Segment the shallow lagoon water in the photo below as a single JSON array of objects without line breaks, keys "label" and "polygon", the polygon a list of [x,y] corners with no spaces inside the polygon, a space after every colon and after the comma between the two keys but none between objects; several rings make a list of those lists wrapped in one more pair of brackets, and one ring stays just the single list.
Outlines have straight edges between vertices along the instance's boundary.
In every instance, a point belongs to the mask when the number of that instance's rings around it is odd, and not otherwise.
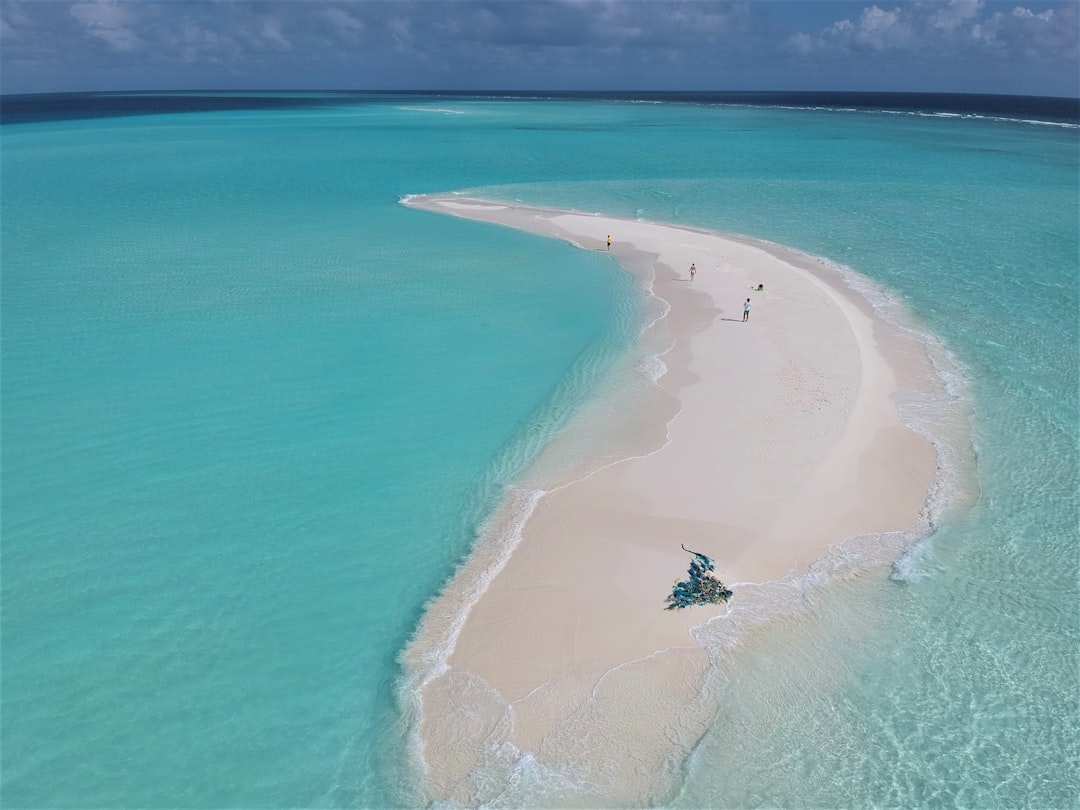
[{"label": "shallow lagoon water", "polygon": [[976,459],[967,501],[942,508],[934,535],[899,565],[850,581],[808,585],[804,611],[771,622],[717,655],[715,729],[696,747],[672,806],[857,805],[1070,806],[1078,790],[1077,446],[1078,128],[1001,120],[688,104],[355,97],[307,107],[177,113],[158,99],[140,117],[46,120],[2,126],[3,530],[3,798],[13,806],[383,806],[415,801],[400,763],[399,653],[503,491],[631,344],[640,308],[630,281],[607,256],[508,231],[403,209],[402,194],[449,191],[712,228],[786,244],[871,278],[939,336],[963,373]]}]

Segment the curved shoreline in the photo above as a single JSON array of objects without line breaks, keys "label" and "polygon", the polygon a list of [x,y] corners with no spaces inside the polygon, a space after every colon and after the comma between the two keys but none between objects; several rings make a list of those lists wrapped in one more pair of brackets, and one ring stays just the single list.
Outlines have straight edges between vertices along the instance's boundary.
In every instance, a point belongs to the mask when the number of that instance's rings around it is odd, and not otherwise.
[{"label": "curved shoreline", "polygon": [[[652,272],[656,296],[670,308],[643,332],[641,343],[670,344],[652,402],[640,402],[640,414],[617,415],[618,460],[533,495],[528,515],[495,515],[489,533],[517,524],[516,541],[495,560],[471,560],[429,610],[419,637],[405,654],[410,670],[422,669],[420,734],[428,798],[475,805],[498,795],[496,771],[529,768],[566,803],[621,806],[661,799],[682,758],[706,728],[702,690],[710,657],[697,638],[723,606],[664,613],[662,599],[688,564],[680,542],[711,555],[728,584],[763,583],[800,575],[841,541],[861,535],[904,532],[920,522],[937,466],[931,443],[902,423],[891,397],[929,380],[928,359],[875,316],[871,306],[842,284],[815,271],[812,259],[780,247],[696,229],[447,196],[407,198],[408,206],[518,228],[603,251],[607,233],[615,240],[611,253],[647,287]],[[443,635],[440,662],[432,661],[430,642]],[[752,299],[751,323],[741,324],[743,298]],[[486,567],[489,575],[465,585],[477,565]],[[523,490],[536,489],[537,474],[527,474]],[[692,284],[684,271],[693,261],[699,270]],[[445,612],[457,598],[457,618]],[[472,595],[462,604],[460,585]]]}]

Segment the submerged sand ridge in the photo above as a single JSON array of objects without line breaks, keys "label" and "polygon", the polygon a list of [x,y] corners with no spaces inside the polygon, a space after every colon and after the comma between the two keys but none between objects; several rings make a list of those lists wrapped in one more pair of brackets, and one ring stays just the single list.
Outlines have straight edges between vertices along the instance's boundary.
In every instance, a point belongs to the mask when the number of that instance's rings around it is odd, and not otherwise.
[{"label": "submerged sand ridge", "polygon": [[[702,690],[710,661],[689,630],[724,614],[723,605],[664,612],[663,599],[690,562],[680,543],[714,557],[720,577],[739,594],[739,582],[768,582],[802,571],[847,537],[908,529],[920,519],[935,472],[935,451],[928,441],[902,424],[891,397],[902,387],[929,376],[918,353],[883,326],[867,303],[808,257],[761,243],[689,228],[451,197],[413,197],[406,205],[562,238],[584,249],[604,251],[610,234],[612,255],[671,308],[642,335],[642,343],[664,346],[667,370],[633,410],[608,427],[624,453],[579,480],[546,482],[515,548],[465,615],[452,618],[457,580],[434,605],[407,659],[422,668],[425,645],[453,646],[443,668],[432,669],[422,691],[421,739],[429,798],[473,805],[506,798],[505,774],[524,768],[546,782],[553,804],[623,806],[664,800],[651,792],[674,779],[682,757],[703,733],[710,717]],[[596,591],[597,571],[604,572],[605,589]],[[743,323],[743,303],[752,303],[749,321]],[[561,453],[558,438],[543,456]],[[492,532],[508,521],[496,515]],[[469,581],[469,564],[457,579]]]}]

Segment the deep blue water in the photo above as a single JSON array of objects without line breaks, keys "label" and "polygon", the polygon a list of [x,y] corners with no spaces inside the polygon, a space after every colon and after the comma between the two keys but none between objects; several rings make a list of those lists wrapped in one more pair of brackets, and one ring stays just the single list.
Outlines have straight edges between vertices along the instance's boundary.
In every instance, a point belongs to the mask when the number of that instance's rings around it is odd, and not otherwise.
[{"label": "deep blue water", "polygon": [[306,109],[330,106],[445,99],[460,101],[491,99],[533,101],[540,99],[606,102],[612,101],[741,106],[827,108],[998,116],[1080,124],[1080,99],[1066,98],[975,94],[832,92],[780,92],[734,91],[730,92],[560,91],[532,93],[456,91],[372,92],[327,91],[322,93],[264,92],[192,92],[184,93],[157,93],[139,92],[22,94],[0,97],[0,123],[42,122],[71,119],[195,112]]}]

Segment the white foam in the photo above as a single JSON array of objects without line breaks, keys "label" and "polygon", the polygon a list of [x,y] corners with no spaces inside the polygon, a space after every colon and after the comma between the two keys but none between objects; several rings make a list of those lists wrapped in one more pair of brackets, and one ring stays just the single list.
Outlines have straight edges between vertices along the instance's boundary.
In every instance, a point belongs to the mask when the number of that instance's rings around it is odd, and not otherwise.
[{"label": "white foam", "polygon": [[445,672],[448,667],[447,661],[452,654],[468,615],[498,574],[504,567],[521,541],[523,529],[541,499],[546,493],[542,490],[527,490],[510,486],[500,512],[509,516],[508,524],[496,543],[493,533],[493,525],[499,516],[498,512],[490,518],[487,524],[481,531],[481,543],[486,551],[494,552],[479,571],[472,565],[475,554],[462,566],[462,570],[467,566],[473,575],[468,582],[462,582],[458,574],[452,579],[459,590],[458,603],[441,642],[428,648],[423,656],[430,667],[417,686],[421,688],[432,679]]},{"label": "white foam", "polygon": [[449,108],[429,107],[403,106],[399,106],[395,108],[404,111],[409,111],[435,113],[450,115],[464,115],[467,111]]},{"label": "white foam", "polygon": [[578,799],[583,795],[600,794],[599,790],[585,781],[580,772],[570,767],[556,767],[543,764],[530,752],[523,752],[509,742],[503,742],[492,754],[489,761],[475,770],[470,776],[474,789],[471,794],[480,798],[484,808],[516,808],[534,806],[541,797],[549,802],[559,796],[572,796]]},{"label": "white foam", "polygon": [[[410,763],[416,773],[427,774],[424,740],[420,733],[423,722],[422,691],[426,685],[447,673],[450,668],[448,662],[470,612],[494,579],[505,566],[521,539],[524,526],[545,493],[541,490],[528,490],[510,487],[500,509],[488,519],[481,531],[477,546],[451,579],[453,591],[439,594],[428,603],[418,634],[424,636],[426,645],[420,648],[414,638],[403,654],[404,681],[397,686],[404,720],[409,729],[407,746]],[[505,524],[503,531],[495,529],[500,517]],[[440,614],[433,614],[432,609],[437,603],[442,610]],[[408,657],[420,652],[419,659]]]},{"label": "white foam", "polygon": [[636,369],[649,380],[654,383],[658,382],[668,371],[668,367],[660,357],[655,355],[651,355],[643,358]]},{"label": "white foam", "polygon": [[928,578],[932,575],[926,564],[931,546],[931,538],[927,537],[924,541],[915,544],[910,548],[894,563],[891,577],[894,581],[916,583]]},{"label": "white foam", "polygon": [[930,531],[930,524],[925,515],[916,525],[902,532],[874,533],[848,538],[832,547],[827,555],[814,562],[804,574],[792,573],[780,580],[763,583],[731,583],[728,587],[734,592],[724,613],[691,630],[691,635],[709,655],[714,664],[719,664],[755,629],[779,619],[804,614],[816,605],[820,597],[832,584],[850,579],[893,562]]},{"label": "white foam", "polygon": [[775,109],[802,110],[870,115],[889,115],[932,118],[991,121],[996,122],[1057,127],[1071,129],[1080,129],[1080,124],[1068,122],[1041,120],[999,115],[972,113],[958,113],[942,111],[909,110],[891,109],[874,109],[843,107],[819,106],[739,104],[725,104],[721,106],[741,107],[756,109]]}]

